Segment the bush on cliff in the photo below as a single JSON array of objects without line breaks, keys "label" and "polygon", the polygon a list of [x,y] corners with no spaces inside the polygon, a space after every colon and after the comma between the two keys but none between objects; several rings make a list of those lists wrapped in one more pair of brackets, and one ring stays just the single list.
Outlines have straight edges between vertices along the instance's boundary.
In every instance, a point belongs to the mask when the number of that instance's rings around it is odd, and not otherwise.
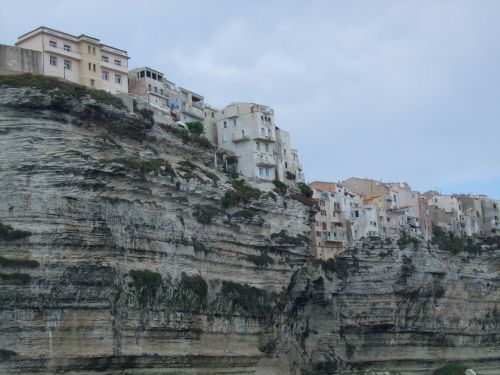
[{"label": "bush on cliff", "polygon": [[465,375],[465,372],[469,367],[463,364],[457,363],[455,364],[449,364],[442,367],[434,371],[432,375]]},{"label": "bush on cliff", "polygon": [[269,317],[274,302],[273,295],[268,294],[265,290],[247,285],[229,281],[223,281],[222,284],[221,294],[223,298],[230,302],[232,311],[238,312],[243,315],[252,317],[261,318]]},{"label": "bush on cliff", "polygon": [[0,222],[0,240],[6,241],[10,241],[24,238],[29,236],[32,234],[31,232],[22,230],[16,229],[9,225],[5,225]]},{"label": "bush on cliff", "polygon": [[117,108],[123,109],[126,108],[121,99],[103,90],[99,90],[90,88],[59,79],[60,78],[38,75],[28,74],[12,75],[0,75],[0,85],[5,85],[11,87],[31,87],[36,88],[45,93],[51,92],[51,95],[64,96],[70,96],[77,100],[81,100],[84,96],[88,95],[93,99],[100,103],[111,105]]},{"label": "bush on cliff", "polygon": [[233,188],[232,190],[227,190],[225,194],[221,200],[222,207],[227,208],[238,205],[241,203],[248,203],[252,199],[259,199],[262,193],[260,190],[247,185],[244,180],[240,179],[241,180],[232,180],[231,184]]},{"label": "bush on cliff", "polygon": [[162,278],[159,273],[146,270],[131,270],[129,273],[133,281],[133,285],[137,293],[139,303],[143,306],[147,305],[149,301],[150,301],[156,297],[158,290],[162,284]]},{"label": "bush on cliff", "polygon": [[183,273],[174,294],[174,300],[177,308],[182,311],[199,311],[207,307],[208,286],[205,280],[199,275],[189,276]]}]

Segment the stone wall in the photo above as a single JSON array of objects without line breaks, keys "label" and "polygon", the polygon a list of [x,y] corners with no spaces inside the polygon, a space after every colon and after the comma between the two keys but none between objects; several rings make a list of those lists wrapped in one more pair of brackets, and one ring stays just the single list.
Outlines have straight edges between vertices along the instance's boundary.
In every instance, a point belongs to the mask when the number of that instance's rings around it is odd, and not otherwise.
[{"label": "stone wall", "polygon": [[11,46],[0,44],[0,74],[9,74],[24,73],[41,74],[43,73],[42,60],[42,53],[38,51]]}]

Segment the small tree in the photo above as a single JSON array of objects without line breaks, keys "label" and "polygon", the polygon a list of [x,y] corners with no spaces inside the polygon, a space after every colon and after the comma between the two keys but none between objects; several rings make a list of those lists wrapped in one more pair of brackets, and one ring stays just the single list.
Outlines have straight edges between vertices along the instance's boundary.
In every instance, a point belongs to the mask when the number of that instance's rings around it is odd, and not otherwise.
[{"label": "small tree", "polygon": [[201,135],[203,131],[203,125],[201,122],[197,121],[195,122],[187,122],[186,124],[190,133],[198,135]]},{"label": "small tree", "polygon": [[301,192],[305,197],[310,198],[313,196],[313,192],[311,188],[306,184],[302,182],[300,182],[299,181],[298,186]]}]

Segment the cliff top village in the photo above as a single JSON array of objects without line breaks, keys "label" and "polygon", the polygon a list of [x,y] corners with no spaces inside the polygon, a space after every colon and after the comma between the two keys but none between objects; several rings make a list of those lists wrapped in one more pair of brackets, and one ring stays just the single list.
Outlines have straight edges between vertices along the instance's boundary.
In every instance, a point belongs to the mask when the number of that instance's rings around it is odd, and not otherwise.
[{"label": "cliff top village", "polygon": [[[250,102],[233,102],[220,109],[207,104],[203,95],[177,85],[168,79],[163,72],[146,66],[129,69],[127,51],[104,44],[99,39],[84,34],[76,36],[46,27],[40,27],[18,37],[14,46],[0,45],[0,74],[13,74],[28,73],[52,76],[92,88],[104,90],[120,97],[131,111],[145,108],[152,111],[155,121],[184,129],[197,124],[202,135],[218,148],[223,149],[238,160],[237,173],[257,184],[267,184],[277,181],[291,187],[305,183],[304,174],[297,151],[293,147],[290,133],[278,126],[273,109],[268,106]],[[500,228],[500,202],[481,195],[443,195],[435,191],[421,193],[412,190],[407,183],[394,182],[388,183],[365,178],[350,178],[341,182],[315,181],[309,184],[311,197],[317,200],[319,209],[311,229],[311,251],[315,257],[325,260],[331,258],[348,247],[369,238],[391,239],[412,238],[430,241],[436,228],[459,237],[486,237],[498,235]]]}]

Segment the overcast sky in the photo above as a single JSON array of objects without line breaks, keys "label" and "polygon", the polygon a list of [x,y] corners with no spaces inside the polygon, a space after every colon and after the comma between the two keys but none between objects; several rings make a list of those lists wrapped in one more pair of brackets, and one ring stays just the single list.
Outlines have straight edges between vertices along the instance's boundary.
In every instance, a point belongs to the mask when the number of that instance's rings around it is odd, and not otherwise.
[{"label": "overcast sky", "polygon": [[277,125],[291,132],[294,147],[298,149],[307,181],[322,180],[336,181],[353,176],[395,181],[407,181],[416,190],[438,189],[444,193],[459,192],[484,193],[498,199],[500,192],[500,1],[473,0],[465,1],[270,1],[102,1],[4,1],[0,14],[0,43],[13,44],[18,36],[42,25],[77,35],[84,33],[99,38],[102,42],[129,51],[130,68],[146,65],[164,72],[168,79],[205,96],[206,102],[220,108],[232,101],[251,101],[274,107]]}]

